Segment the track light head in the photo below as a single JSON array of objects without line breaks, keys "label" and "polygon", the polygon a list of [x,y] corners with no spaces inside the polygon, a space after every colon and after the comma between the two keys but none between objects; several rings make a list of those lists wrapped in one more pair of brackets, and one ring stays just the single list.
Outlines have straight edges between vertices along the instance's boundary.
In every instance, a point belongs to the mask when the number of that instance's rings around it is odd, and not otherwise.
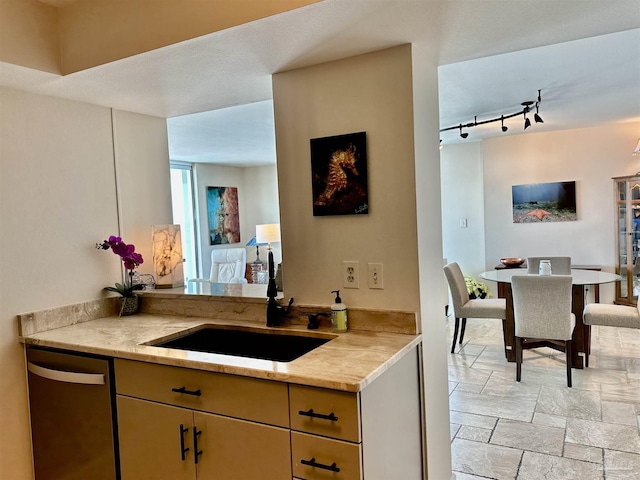
[{"label": "track light head", "polygon": [[544,123],[543,119],[540,117],[538,113],[535,113],[534,116],[535,123]]},{"label": "track light head", "polygon": [[504,125],[504,117],[502,114],[501,119],[501,128],[502,132],[506,132],[508,129],[508,127]]},{"label": "track light head", "polygon": [[525,130],[531,126],[531,124],[530,119],[526,117],[526,113],[525,115],[525,119],[524,128]]},{"label": "track light head", "polygon": [[462,130],[462,126],[460,123],[459,127],[460,133],[460,137],[464,139],[466,139],[467,138],[469,134],[466,132],[463,133]]}]

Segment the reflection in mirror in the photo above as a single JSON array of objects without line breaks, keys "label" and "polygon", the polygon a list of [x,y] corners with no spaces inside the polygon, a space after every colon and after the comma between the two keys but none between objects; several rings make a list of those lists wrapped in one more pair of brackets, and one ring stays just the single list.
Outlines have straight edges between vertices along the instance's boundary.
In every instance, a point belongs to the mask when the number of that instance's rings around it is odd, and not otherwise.
[{"label": "reflection in mirror", "polygon": [[[182,227],[186,292],[228,296],[232,290],[242,296],[266,297],[267,277],[267,246],[255,244],[256,225],[279,223],[279,214],[273,109],[273,104],[270,100],[167,119],[172,185],[173,221]],[[246,251],[242,274],[234,277],[234,284],[211,285],[212,251],[239,247]],[[282,262],[281,243],[271,244],[276,266]],[[231,215],[236,215],[234,222],[227,219]],[[245,282],[253,287],[240,287]],[[281,274],[278,286],[282,291]]]}]

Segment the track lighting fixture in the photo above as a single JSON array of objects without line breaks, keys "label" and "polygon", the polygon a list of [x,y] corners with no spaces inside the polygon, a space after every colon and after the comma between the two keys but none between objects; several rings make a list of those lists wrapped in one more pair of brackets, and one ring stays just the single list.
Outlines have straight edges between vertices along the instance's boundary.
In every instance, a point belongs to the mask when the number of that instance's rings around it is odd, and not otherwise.
[{"label": "track lighting fixture", "polygon": [[531,126],[531,123],[529,118],[527,118],[527,114],[530,110],[530,106],[535,102],[531,101],[525,101],[527,102],[522,102],[521,104],[524,108],[523,107],[524,125],[524,130],[525,130]]},{"label": "track lighting fixture", "polygon": [[543,119],[539,116],[539,105],[541,101],[540,92],[540,90],[538,90],[538,97],[535,106],[536,110],[536,114],[535,112],[534,117],[535,123],[544,123]]},{"label": "track lighting fixture", "polygon": [[469,136],[468,132],[462,132],[463,128],[469,128],[477,126],[500,121],[502,132],[508,132],[508,127],[504,124],[504,120],[515,117],[520,115],[524,115],[524,128],[525,130],[531,126],[531,122],[527,115],[532,109],[532,107],[535,103],[535,110],[534,119],[535,123],[545,123],[539,114],[539,109],[541,102],[541,90],[538,90],[537,101],[526,101],[521,103],[523,108],[520,111],[481,121],[477,121],[477,116],[474,116],[474,121],[466,124],[461,124],[441,129],[440,132],[448,131],[458,129],[460,133],[460,137],[465,139]]}]

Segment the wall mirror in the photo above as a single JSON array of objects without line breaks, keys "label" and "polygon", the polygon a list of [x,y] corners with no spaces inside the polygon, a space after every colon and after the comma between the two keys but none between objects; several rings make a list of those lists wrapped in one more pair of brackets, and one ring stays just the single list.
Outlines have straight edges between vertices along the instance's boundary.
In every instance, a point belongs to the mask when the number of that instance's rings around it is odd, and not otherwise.
[{"label": "wall mirror", "polygon": [[[167,119],[174,224],[181,224],[185,263],[186,293],[266,297],[267,267],[267,245],[256,244],[256,225],[280,223],[279,214],[273,102],[269,100]],[[217,257],[225,249],[245,249],[245,278],[248,286],[244,288],[221,285],[207,285],[212,269],[212,252]],[[271,244],[276,265],[282,263],[281,242]]]}]

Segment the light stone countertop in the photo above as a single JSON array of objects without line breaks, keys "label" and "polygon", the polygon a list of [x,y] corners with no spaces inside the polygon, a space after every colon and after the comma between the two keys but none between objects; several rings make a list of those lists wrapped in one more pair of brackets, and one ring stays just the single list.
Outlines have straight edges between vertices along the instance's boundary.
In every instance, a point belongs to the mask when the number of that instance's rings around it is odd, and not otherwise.
[{"label": "light stone countertop", "polygon": [[[343,334],[333,334],[327,327],[309,331],[302,325],[293,325],[270,329],[254,321],[225,319],[217,321],[208,318],[141,313],[127,317],[108,316],[18,337],[22,343],[96,354],[107,356],[244,376],[274,380],[353,392],[359,392],[421,342],[420,335],[353,330]],[[159,339],[175,337],[187,331],[197,329],[204,325],[227,325],[262,331],[270,330],[300,332],[306,335],[336,337],[292,362],[280,362],[209,353],[179,350],[146,345]]]}]

